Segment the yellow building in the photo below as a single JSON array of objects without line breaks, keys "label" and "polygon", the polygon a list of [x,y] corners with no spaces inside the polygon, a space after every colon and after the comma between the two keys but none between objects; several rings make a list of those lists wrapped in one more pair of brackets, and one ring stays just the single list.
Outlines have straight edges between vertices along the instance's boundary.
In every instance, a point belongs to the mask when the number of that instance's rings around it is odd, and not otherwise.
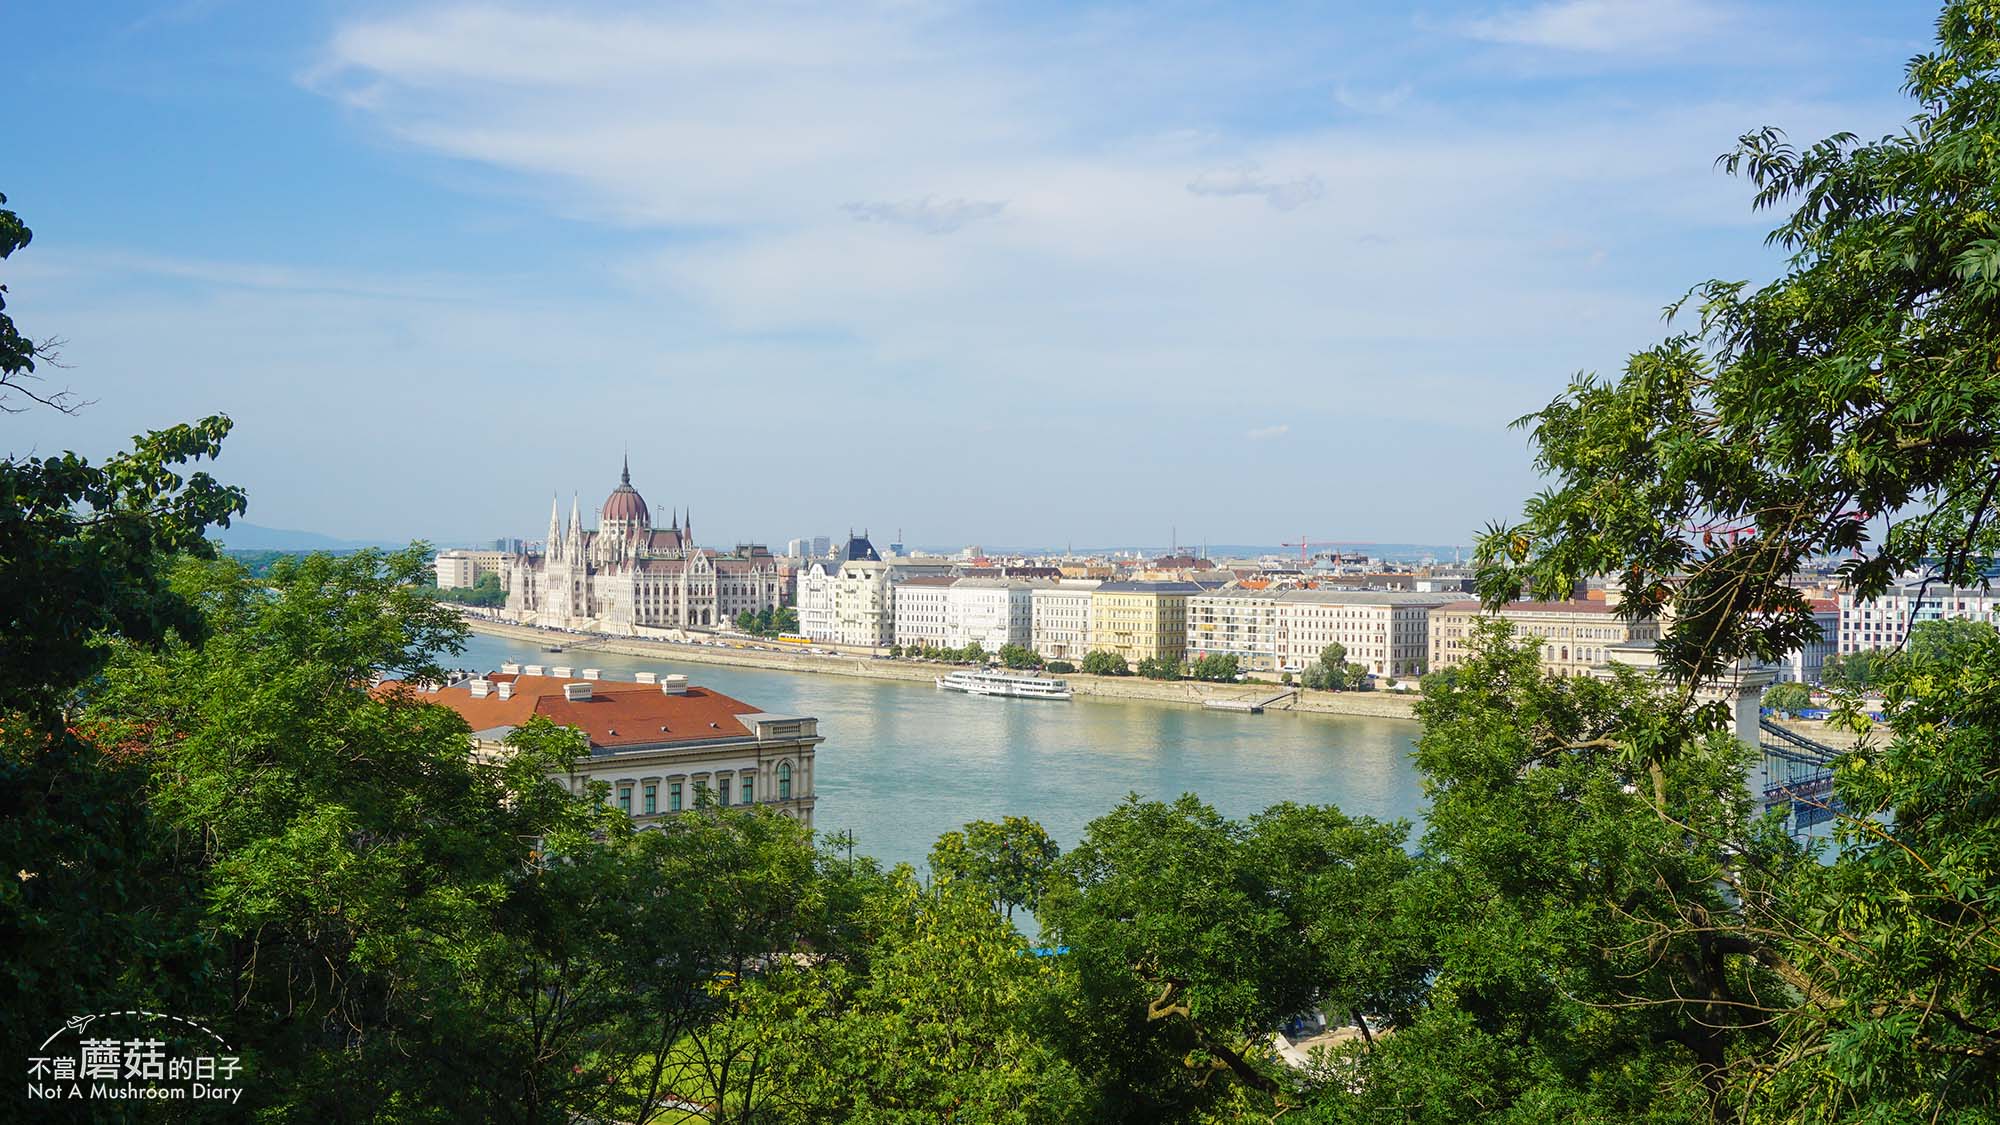
[{"label": "yellow building", "polygon": [[1145,659],[1166,659],[1178,663],[1185,654],[1188,597],[1205,593],[1207,588],[1193,582],[1150,582],[1122,581],[1102,583],[1091,594],[1091,650],[1113,652],[1134,665]]},{"label": "yellow building", "polygon": [[1496,617],[1512,623],[1516,636],[1541,638],[1540,661],[1545,671],[1561,675],[1585,674],[1607,662],[1609,648],[1633,641],[1658,641],[1660,634],[1657,620],[1628,621],[1618,616],[1614,607],[1603,601],[1512,602],[1489,614],[1476,599],[1441,605],[1430,612],[1430,670],[1435,671],[1464,663],[1472,656],[1468,642],[1480,621]]}]

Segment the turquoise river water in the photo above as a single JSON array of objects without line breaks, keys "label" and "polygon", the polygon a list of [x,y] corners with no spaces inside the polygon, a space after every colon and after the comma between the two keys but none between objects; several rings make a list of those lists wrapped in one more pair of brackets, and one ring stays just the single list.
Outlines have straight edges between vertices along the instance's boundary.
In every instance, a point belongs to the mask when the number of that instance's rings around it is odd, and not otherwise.
[{"label": "turquoise river water", "polygon": [[520,641],[474,634],[464,654],[446,663],[492,671],[507,661],[598,667],[617,679],[639,670],[684,672],[691,680],[769,712],[811,715],[820,720],[815,827],[822,832],[853,831],[858,853],[920,866],[937,836],[970,820],[1022,814],[1040,821],[1065,849],[1077,842],[1087,821],[1106,812],[1129,792],[1166,800],[1191,791],[1225,815],[1242,818],[1280,801],[1336,805],[1351,815],[1418,820],[1424,807],[1411,754],[1419,728],[1411,721],[1279,712],[1256,715],[1209,711],[1181,705],[1078,697],[1070,702],[974,697],[940,691],[926,684],[674,662],[580,651],[558,657]]}]

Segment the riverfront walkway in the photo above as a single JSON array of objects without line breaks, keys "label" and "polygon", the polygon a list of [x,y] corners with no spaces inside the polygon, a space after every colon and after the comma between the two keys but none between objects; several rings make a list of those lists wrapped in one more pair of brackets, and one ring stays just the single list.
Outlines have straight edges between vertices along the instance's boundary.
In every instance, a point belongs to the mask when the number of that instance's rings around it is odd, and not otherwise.
[{"label": "riverfront walkway", "polygon": [[[929,683],[953,666],[932,663],[855,655],[827,655],[759,647],[682,643],[660,640],[576,634],[496,621],[468,613],[462,617],[472,630],[540,647],[561,645],[564,663],[581,667],[590,651],[687,663],[702,663],[841,676]],[[1248,705],[1305,712],[1407,720],[1415,720],[1412,700],[1401,695],[1382,692],[1307,692],[1290,689],[1275,693],[1268,682],[1216,684],[1193,681],[1157,681],[1135,676],[1103,677],[1070,673],[1063,676],[1076,695],[1160,702],[1202,707],[1218,701],[1228,709],[1251,710]]]}]

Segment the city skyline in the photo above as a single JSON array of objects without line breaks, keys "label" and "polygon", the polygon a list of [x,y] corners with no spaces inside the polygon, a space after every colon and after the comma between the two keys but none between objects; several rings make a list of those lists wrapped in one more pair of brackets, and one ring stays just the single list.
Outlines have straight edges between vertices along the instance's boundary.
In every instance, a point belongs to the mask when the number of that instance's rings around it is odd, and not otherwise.
[{"label": "city skyline", "polygon": [[1607,372],[1664,334],[1658,309],[1706,276],[1768,277],[1779,259],[1745,234],[1771,225],[1711,162],[1741,131],[1773,123],[1804,144],[1836,130],[1891,132],[1909,111],[1893,75],[1929,38],[1932,12],[1882,6],[1561,0],[1542,4],[1438,3],[1411,12],[909,6],[841,11],[428,6],[412,10],[194,3],[29,10],[14,25],[43,48],[16,67],[25,113],[4,126],[11,149],[38,154],[4,187],[37,234],[9,263],[10,307],[64,346],[66,368],[47,373],[95,404],[75,418],[30,415],[12,453],[105,455],[137,431],[223,410],[238,421],[216,475],[249,488],[252,522],[349,538],[469,540],[533,532],[549,481],[593,497],[628,441],[649,497],[701,511],[707,542],[901,525],[920,543],[1145,543],[1169,527],[1243,544],[1307,534],[1419,543],[1463,542],[1534,489],[1524,437],[1505,423],[1549,401],[1577,370]]}]

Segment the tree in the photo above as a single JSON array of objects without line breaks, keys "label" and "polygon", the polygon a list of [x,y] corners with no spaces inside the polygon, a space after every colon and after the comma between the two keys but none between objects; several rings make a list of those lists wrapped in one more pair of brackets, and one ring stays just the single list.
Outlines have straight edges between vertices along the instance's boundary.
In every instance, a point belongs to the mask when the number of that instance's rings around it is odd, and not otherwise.
[{"label": "tree", "polygon": [[1017,644],[1006,644],[1000,649],[999,656],[1005,666],[1011,669],[1029,669],[1042,667],[1042,658],[1032,650]]},{"label": "tree", "polygon": [[1238,660],[1234,655],[1224,654],[1208,654],[1197,659],[1192,666],[1192,674],[1194,679],[1212,682],[1235,682],[1239,674]]},{"label": "tree", "polygon": [[1101,1093],[1103,1117],[1114,1120],[1197,1120],[1297,1104],[1282,1075],[1265,1062],[1264,1038],[1280,1019],[1325,1003],[1337,1010],[1406,1011],[1424,975],[1422,961],[1407,956],[1392,892],[1414,863],[1401,847],[1407,827],[1349,819],[1334,809],[1280,805],[1246,824],[1227,820],[1189,794],[1170,804],[1134,797],[1089,825],[1081,842],[1061,859],[1040,913],[1046,931],[1066,945],[1075,997],[1064,1004],[1070,1053]]},{"label": "tree", "polygon": [[1792,713],[1807,709],[1811,706],[1811,693],[1805,684],[1793,682],[1785,682],[1772,685],[1763,692],[1762,706],[1777,711]]},{"label": "tree", "polygon": [[1069,661],[1051,661],[1045,666],[1045,670],[1053,675],[1067,675],[1077,671],[1076,666]]},{"label": "tree", "polygon": [[[1524,587],[1563,598],[1588,576],[1611,573],[1622,586],[1621,614],[1665,621],[1658,656],[1686,695],[1745,656],[1773,659],[1818,636],[1810,608],[1785,578],[1810,558],[1844,557],[1840,572],[1861,599],[1908,572],[1934,583],[1976,583],[2000,549],[1994,509],[2000,465],[2000,243],[1991,218],[2000,202],[2000,8],[1966,0],[1945,5],[1934,49],[1910,61],[1905,79],[1918,111],[1902,134],[1867,143],[1845,133],[1799,150],[1770,128],[1747,134],[1723,163],[1758,187],[1758,206],[1797,205],[1771,237],[1793,253],[1783,275],[1766,286],[1709,281],[1673,308],[1695,312],[1695,327],[1631,358],[1621,378],[1580,377],[1552,404],[1525,419],[1549,485],[1518,521],[1490,526],[1478,544],[1481,596],[1496,604]],[[1674,1088],[1698,1082],[1705,1114],[1744,1112],[1802,1119],[1990,1118],[2000,1084],[2000,1011],[1989,969],[2000,949],[1989,925],[2000,824],[1991,766],[2000,663],[1991,643],[1946,635],[1939,646],[1867,661],[1867,679],[1884,692],[1891,733],[1886,746],[1869,737],[1835,769],[1837,850],[1804,862],[1739,824],[1694,825],[1674,809],[1678,792],[1735,793],[1719,784],[1676,782],[1692,744],[1661,718],[1627,717],[1569,745],[1607,740],[1654,779],[1656,821],[1671,832],[1643,849],[1696,894],[1671,911],[1620,909],[1657,922],[1644,943],[1655,969],[1703,975],[1644,1002],[1680,1032],[1699,1063]],[[1448,737],[1465,755],[1494,744],[1493,723],[1520,722],[1495,709],[1480,730]],[[1588,788],[1538,805],[1537,838],[1551,812],[1590,805]],[[1721,882],[1729,899],[1709,902],[1690,876]],[[1856,680],[1851,657],[1836,662],[1828,679]],[[1444,738],[1435,709],[1426,714],[1426,742]],[[1712,985],[1746,1014],[1724,1019]],[[1685,970],[1654,951],[1690,948]],[[1618,1033],[1628,1043],[1652,1042],[1637,1028]]]},{"label": "tree", "polygon": [[963,648],[959,650],[956,658],[959,662],[977,664],[986,662],[987,653],[980,642],[974,640],[968,642]]},{"label": "tree", "polygon": [[941,837],[930,853],[929,864],[935,877],[956,879],[984,892],[1010,922],[1017,907],[1036,910],[1060,851],[1043,827],[1028,817],[1006,816],[998,823],[978,819]]},{"label": "tree", "polygon": [[1149,679],[1164,680],[1179,680],[1182,675],[1180,663],[1176,660],[1164,657],[1149,657],[1141,659],[1137,667],[1138,674]]},{"label": "tree", "polygon": [[1844,132],[1800,149],[1771,127],[1746,134],[1720,164],[1752,181],[1759,209],[1798,204],[1769,239],[1793,253],[1784,275],[1756,290],[1739,281],[1706,281],[1668,311],[1693,314],[1694,326],[1631,358],[1621,379],[1581,376],[1550,405],[1516,423],[1532,430],[1538,467],[1554,481],[1519,522],[1492,525],[1478,542],[1481,597],[1496,604],[1528,585],[1544,596],[1566,599],[1586,576],[1613,573],[1623,589],[1622,614],[1667,621],[1658,650],[1668,668],[1693,676],[1713,675],[1744,655],[1774,660],[1818,636],[1811,608],[1785,578],[1816,557],[1845,556],[1841,574],[1864,599],[1911,570],[1943,583],[1972,583],[1999,547],[1993,465],[2000,462],[2000,381],[1993,378],[1992,357],[2000,332],[2000,241],[1988,220],[2000,199],[2000,153],[1994,149],[2000,17],[1985,3],[1956,0],[1940,15],[1936,49],[1909,62],[1904,86],[1919,108],[1905,132],[1868,143]]},{"label": "tree", "polygon": [[1076,1070],[1044,1035],[1044,1015],[1061,969],[1050,960],[1030,955],[1025,943],[974,889],[945,884],[926,893],[904,867],[869,897],[864,913],[865,937],[834,955],[777,962],[729,996],[730,1016],[702,1039],[738,1048],[734,1085],[697,1084],[697,1100],[714,1107],[703,1119],[726,1122],[905,1121],[993,1122],[1020,1125],[1088,1119],[1089,1094]]},{"label": "tree", "polygon": [[[96,465],[73,453],[0,459],[0,679],[0,844],[11,874],[0,882],[0,944],[13,951],[0,969],[0,1032],[9,1042],[38,1042],[64,1020],[115,997],[138,1009],[188,1010],[191,981],[157,971],[163,958],[200,952],[175,920],[190,891],[148,812],[132,798],[146,786],[147,764],[130,748],[75,723],[81,701],[119,643],[151,645],[202,633],[200,609],[171,587],[172,554],[211,555],[204,530],[245,511],[243,492],[183,466],[216,457],[231,422],[223,416],[136,437],[133,448]],[[80,408],[68,391],[49,393],[38,387],[37,363],[54,359],[52,344],[26,336],[6,311],[6,287],[0,284],[0,413]],[[28,244],[32,233],[0,195],[0,261]]]},{"label": "tree", "polygon": [[1082,661],[1081,670],[1086,674],[1104,676],[1122,676],[1131,674],[1129,668],[1123,656],[1110,651],[1098,650],[1087,654]]}]

